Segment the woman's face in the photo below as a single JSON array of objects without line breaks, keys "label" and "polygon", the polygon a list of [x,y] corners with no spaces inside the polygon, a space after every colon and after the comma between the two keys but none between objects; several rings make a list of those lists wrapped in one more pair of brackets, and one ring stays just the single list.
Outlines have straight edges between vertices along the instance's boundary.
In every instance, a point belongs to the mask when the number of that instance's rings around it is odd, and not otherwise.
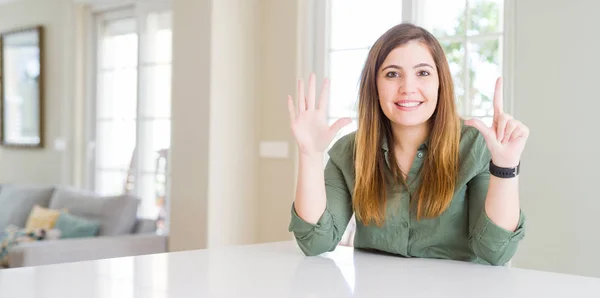
[{"label": "woman's face", "polygon": [[439,79],[434,60],[427,46],[418,41],[411,41],[392,50],[384,61],[377,74],[377,84],[380,105],[384,113],[393,124],[406,127],[419,125],[427,122],[435,111],[438,99]]}]

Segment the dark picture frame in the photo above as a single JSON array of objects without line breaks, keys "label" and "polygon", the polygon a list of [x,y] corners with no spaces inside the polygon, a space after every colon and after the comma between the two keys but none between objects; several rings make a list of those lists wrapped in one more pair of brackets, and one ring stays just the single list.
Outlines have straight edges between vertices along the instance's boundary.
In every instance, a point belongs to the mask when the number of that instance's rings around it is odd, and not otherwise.
[{"label": "dark picture frame", "polygon": [[33,26],[1,33],[0,38],[0,144],[5,147],[26,148],[44,148],[44,142],[44,58],[44,31],[42,26]]}]

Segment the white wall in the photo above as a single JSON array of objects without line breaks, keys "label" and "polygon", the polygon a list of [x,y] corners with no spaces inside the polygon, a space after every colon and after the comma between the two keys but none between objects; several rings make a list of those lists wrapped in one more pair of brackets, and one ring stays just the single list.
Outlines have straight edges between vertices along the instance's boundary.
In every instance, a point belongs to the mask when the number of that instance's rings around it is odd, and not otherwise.
[{"label": "white wall", "polygon": [[172,98],[171,172],[170,229],[169,249],[173,251],[208,247],[208,199],[210,120],[209,116],[211,100],[211,17],[212,5],[210,0],[201,1],[175,1],[173,5],[173,43]]},{"label": "white wall", "polygon": [[530,127],[531,135],[523,157],[521,183],[521,201],[528,217],[526,236],[514,260],[514,266],[600,277],[600,235],[599,226],[600,198],[596,189],[600,179],[600,142],[599,133],[595,131],[599,128],[600,95],[597,91],[600,65],[600,40],[596,31],[600,26],[600,20],[597,16],[600,6],[600,2],[587,0],[559,1],[530,0],[516,1],[515,101],[515,116]]},{"label": "white wall", "polygon": [[261,111],[258,97],[260,78],[259,34],[258,30],[260,7],[259,0],[219,0],[213,2],[212,16],[211,61],[211,83],[209,163],[209,247],[229,245],[255,243],[257,231],[257,169],[258,161],[256,141],[257,135],[257,124]]},{"label": "white wall", "polygon": [[262,12],[260,28],[261,36],[261,52],[262,59],[260,80],[261,92],[260,101],[259,140],[272,141],[283,141],[289,144],[290,157],[286,159],[261,159],[258,170],[259,230],[259,242],[267,242],[289,240],[293,238],[288,231],[291,204],[294,196],[296,143],[291,133],[287,108],[287,94],[295,95],[298,68],[298,14],[299,8],[297,0],[262,0],[261,5]]},{"label": "white wall", "polygon": [[72,147],[68,146],[66,151],[55,151],[52,144],[56,138],[70,139],[71,128],[72,109],[74,70],[73,54],[75,50],[73,43],[73,6],[70,0],[22,0],[0,5],[0,32],[36,25],[43,25],[45,30],[44,49],[45,68],[44,73],[44,121],[43,125],[46,145],[44,149],[16,149],[0,147],[0,183],[13,182],[52,184],[58,184],[67,183],[70,178],[67,170],[71,164],[70,154]]},{"label": "white wall", "polygon": [[257,211],[259,207],[257,200],[257,130],[258,116],[262,115],[259,97],[260,82],[259,27],[260,6],[258,1],[238,0],[203,1],[174,1],[174,19],[172,125],[172,166],[170,250],[181,250],[228,245],[253,243],[257,241]]},{"label": "white wall", "polygon": [[[202,3],[175,2],[174,19],[176,23],[174,28],[173,125],[171,229],[171,249],[180,250],[201,247],[287,240],[292,238],[287,230],[293,193],[295,175],[293,153],[286,159],[258,159],[257,147],[260,140],[289,142],[292,153],[295,145],[289,129],[286,96],[295,90],[297,67],[297,1],[262,0],[248,1],[237,0],[219,1],[204,1]],[[210,81],[210,86],[205,86],[204,78]]]}]

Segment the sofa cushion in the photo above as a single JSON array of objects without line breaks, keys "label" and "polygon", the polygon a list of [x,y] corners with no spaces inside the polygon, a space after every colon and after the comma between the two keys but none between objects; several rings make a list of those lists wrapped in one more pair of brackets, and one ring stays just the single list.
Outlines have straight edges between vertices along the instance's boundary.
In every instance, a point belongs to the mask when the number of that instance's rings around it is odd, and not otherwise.
[{"label": "sofa cushion", "polygon": [[59,210],[54,210],[47,208],[41,207],[35,204],[28,218],[25,228],[28,232],[35,229],[44,229],[48,230],[53,229],[55,225],[57,220],[61,213]]},{"label": "sofa cushion", "polygon": [[22,184],[4,184],[0,192],[0,231],[2,231],[9,225],[13,225],[24,228],[30,213],[32,210],[34,205],[38,205],[42,207],[48,207],[51,198],[54,191],[54,187],[46,186],[37,186]]},{"label": "sofa cushion", "polygon": [[66,209],[73,215],[100,222],[99,236],[113,236],[131,234],[137,217],[137,210],[140,200],[134,197],[125,195],[117,196],[101,196],[87,192],[66,188],[58,188],[52,197],[49,208],[54,209]]},{"label": "sofa cushion", "polygon": [[66,212],[61,212],[61,213],[56,223],[55,228],[61,231],[61,238],[65,239],[70,238],[78,238],[91,237],[96,236],[98,231],[100,227],[100,223],[98,221],[86,219],[82,217],[75,216]]},{"label": "sofa cushion", "polygon": [[146,234],[151,233],[156,234],[158,226],[157,225],[157,221],[155,220],[150,219],[138,218],[134,227],[134,229],[133,233],[136,234]]}]

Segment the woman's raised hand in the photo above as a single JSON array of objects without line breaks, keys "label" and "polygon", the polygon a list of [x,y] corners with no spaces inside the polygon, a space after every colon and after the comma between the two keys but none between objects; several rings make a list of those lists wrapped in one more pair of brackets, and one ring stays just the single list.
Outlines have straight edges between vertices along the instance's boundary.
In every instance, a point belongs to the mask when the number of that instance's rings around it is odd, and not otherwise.
[{"label": "woman's raised hand", "polygon": [[315,74],[313,73],[309,78],[307,94],[305,94],[304,84],[302,79],[299,80],[297,86],[297,108],[296,110],[292,96],[288,95],[288,108],[290,116],[291,128],[300,150],[300,154],[308,156],[322,155],[338,132],[345,126],[351,123],[351,118],[343,118],[338,120],[329,127],[327,120],[328,95],[329,91],[329,80],[325,78],[318,103],[316,107]]}]

